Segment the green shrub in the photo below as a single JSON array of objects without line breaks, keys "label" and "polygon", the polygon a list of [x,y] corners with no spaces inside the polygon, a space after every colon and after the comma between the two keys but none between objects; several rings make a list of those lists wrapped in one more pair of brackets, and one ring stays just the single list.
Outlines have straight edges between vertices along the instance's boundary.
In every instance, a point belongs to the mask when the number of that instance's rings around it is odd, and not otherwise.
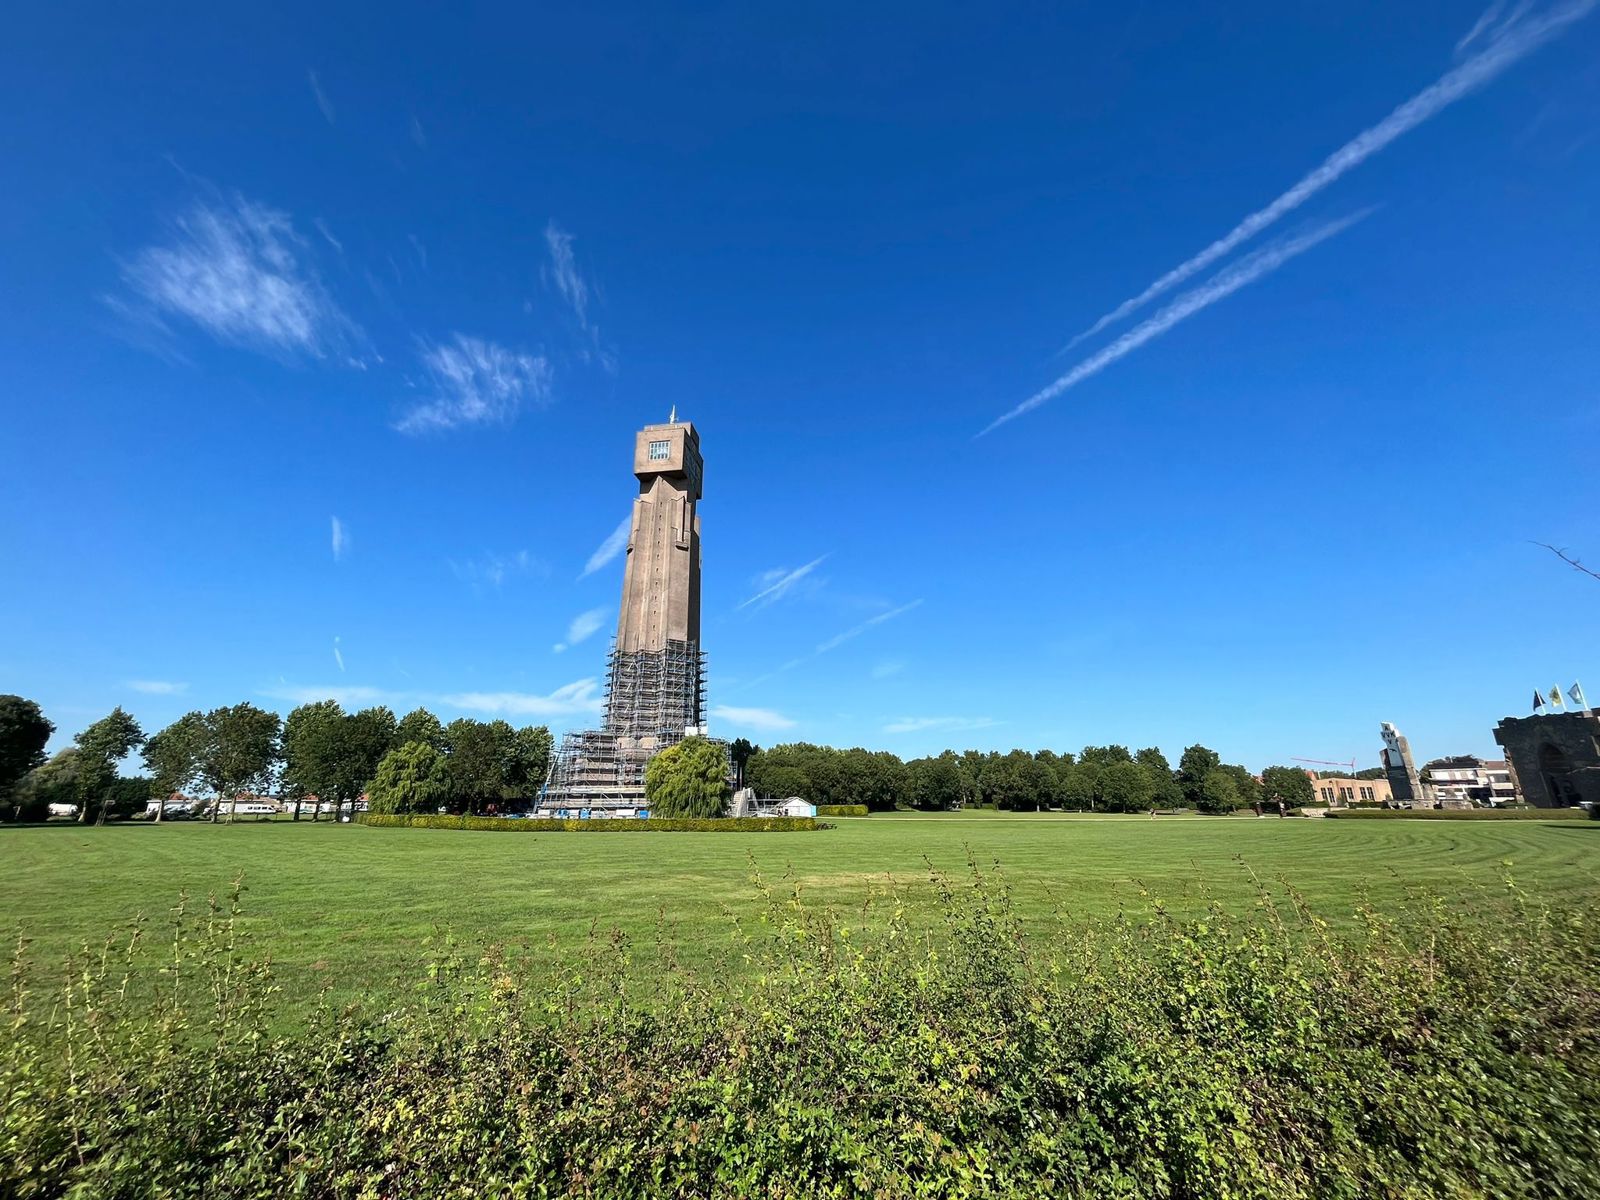
[{"label": "green shrub", "polygon": [[[1337,936],[1291,893],[1265,891],[1247,915],[1181,920],[1160,911],[1090,926],[1057,958],[1038,948],[993,880],[975,872],[967,882],[932,877],[944,922],[927,936],[906,925],[902,894],[889,896],[887,923],[866,937],[853,918],[762,887],[760,920],[735,923],[728,955],[755,963],[755,975],[669,971],[669,985],[646,1007],[630,983],[640,949],[600,936],[550,969],[533,969],[499,948],[434,944],[411,1004],[370,1021],[320,1008],[289,1038],[262,1035],[275,994],[268,966],[249,957],[237,909],[178,919],[170,945],[147,951],[137,927],[45,980],[18,950],[0,1052],[0,1196],[193,1197],[919,1197],[1464,1197],[1542,1200],[1600,1194],[1600,951],[1581,910],[1525,910],[1517,895],[1485,914],[1430,903],[1391,917],[1364,909],[1359,933]],[[157,989],[128,985],[153,964],[164,966]]]},{"label": "green shrub", "polygon": [[865,804],[830,804],[816,806],[816,816],[821,817],[865,817],[869,815],[870,809]]},{"label": "green shrub", "polygon": [[357,816],[358,823],[376,827],[404,827],[438,829],[519,832],[787,832],[814,830],[827,827],[808,817],[675,818],[566,819],[485,817],[439,814],[384,814],[368,813]]},{"label": "green shrub", "polygon": [[1578,819],[1584,814],[1571,809],[1507,808],[1450,810],[1428,809],[1403,810],[1391,809],[1329,809],[1325,815],[1328,819],[1462,820],[1474,821],[1493,820],[1533,820],[1554,821]]},{"label": "green shrub", "polygon": [[731,793],[729,756],[725,745],[700,737],[687,737],[653,755],[646,765],[644,777],[645,791],[650,811],[673,819],[718,818],[725,811]]}]

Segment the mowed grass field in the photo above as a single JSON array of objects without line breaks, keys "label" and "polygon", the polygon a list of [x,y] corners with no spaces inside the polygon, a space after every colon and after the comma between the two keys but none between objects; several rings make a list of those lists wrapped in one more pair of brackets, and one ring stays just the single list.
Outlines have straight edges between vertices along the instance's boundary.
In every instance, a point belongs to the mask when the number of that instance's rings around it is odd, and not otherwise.
[{"label": "mowed grass field", "polygon": [[244,924],[253,952],[272,956],[288,1016],[326,990],[334,1000],[381,1007],[414,988],[430,941],[447,931],[463,944],[502,943],[546,963],[614,929],[626,933],[640,971],[648,977],[664,929],[686,969],[740,968],[735,925],[757,929],[763,906],[752,874],[782,895],[797,887],[808,903],[831,907],[869,936],[899,891],[913,925],[939,920],[930,868],[964,883],[969,856],[987,872],[998,866],[1035,940],[1065,935],[1085,921],[1122,912],[1146,920],[1156,899],[1177,913],[1196,913],[1213,901],[1237,910],[1257,903],[1257,883],[1288,882],[1335,928],[1349,922],[1358,903],[1399,909],[1418,888],[1457,904],[1495,905],[1504,899],[1506,874],[1535,901],[1588,907],[1600,896],[1600,823],[1351,821],[975,814],[899,814],[840,820],[834,830],[798,834],[502,833],[388,829],[306,822],[25,827],[0,829],[0,910],[8,927],[30,939],[29,956],[49,975],[73,952],[145,915],[150,941],[160,943],[181,892],[197,910],[211,893],[225,900],[234,878],[244,878]]}]

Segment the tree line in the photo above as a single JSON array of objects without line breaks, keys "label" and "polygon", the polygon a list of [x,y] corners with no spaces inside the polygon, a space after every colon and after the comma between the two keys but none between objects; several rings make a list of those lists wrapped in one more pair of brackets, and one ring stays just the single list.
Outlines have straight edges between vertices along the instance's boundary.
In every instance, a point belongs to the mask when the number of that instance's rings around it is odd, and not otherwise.
[{"label": "tree line", "polygon": [[982,805],[1012,811],[1046,810],[1133,812],[1184,807],[1207,813],[1222,813],[1261,805],[1295,807],[1314,802],[1313,790],[1307,773],[1295,766],[1270,766],[1258,777],[1241,765],[1223,763],[1216,752],[1198,743],[1185,749],[1176,768],[1154,746],[1133,752],[1121,745],[1087,746],[1078,754],[1016,749],[1006,753],[969,750],[903,761],[893,753],[792,743],[762,749],[742,740],[733,743],[733,758],[741,779],[762,796],[799,796],[819,804],[864,804],[878,812],[900,807],[945,810]]},{"label": "tree line", "polygon": [[[101,824],[109,817],[138,815],[153,805],[155,820],[163,819],[168,797],[197,790],[213,797],[212,821],[247,796],[273,794],[292,805],[296,821],[309,800],[312,821],[327,803],[337,811],[366,793],[375,811],[392,811],[393,796],[382,788],[403,766],[423,763],[431,808],[470,813],[533,797],[544,780],[552,750],[552,736],[545,726],[514,727],[504,720],[458,719],[447,724],[420,707],[400,719],[384,705],[348,713],[334,700],[303,704],[284,717],[248,703],[188,713],[148,737],[134,717],[120,707],[78,732],[71,745],[46,758],[45,747],[56,727],[33,700],[0,695],[0,818],[40,821],[55,803],[75,805],[80,822]],[[117,763],[139,750],[146,774],[120,778]]]}]

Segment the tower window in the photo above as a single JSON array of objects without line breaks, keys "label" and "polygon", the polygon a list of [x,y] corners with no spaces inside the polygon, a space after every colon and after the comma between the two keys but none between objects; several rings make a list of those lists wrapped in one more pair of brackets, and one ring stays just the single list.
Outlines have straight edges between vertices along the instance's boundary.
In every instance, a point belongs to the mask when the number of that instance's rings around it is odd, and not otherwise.
[{"label": "tower window", "polygon": [[664,461],[670,458],[670,441],[666,440],[649,442],[648,458],[652,461]]}]

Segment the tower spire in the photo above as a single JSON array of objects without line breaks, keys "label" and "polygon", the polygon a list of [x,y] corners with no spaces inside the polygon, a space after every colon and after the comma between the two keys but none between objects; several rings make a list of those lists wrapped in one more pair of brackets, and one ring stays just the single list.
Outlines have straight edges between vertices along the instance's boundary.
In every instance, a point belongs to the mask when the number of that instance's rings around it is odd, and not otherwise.
[{"label": "tower spire", "polygon": [[676,424],[676,412],[675,403],[671,406],[671,411],[669,417],[669,424]]}]

